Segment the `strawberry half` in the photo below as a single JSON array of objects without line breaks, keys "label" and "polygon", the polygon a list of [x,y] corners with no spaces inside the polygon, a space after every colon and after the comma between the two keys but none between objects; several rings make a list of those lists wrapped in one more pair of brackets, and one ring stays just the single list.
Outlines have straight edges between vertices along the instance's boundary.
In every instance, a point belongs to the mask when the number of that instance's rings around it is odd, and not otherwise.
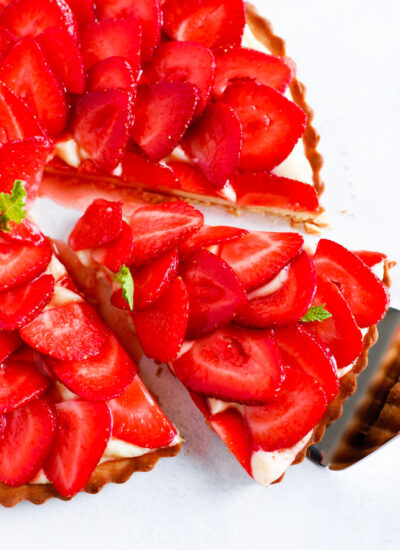
[{"label": "strawberry half", "polygon": [[273,402],[261,407],[245,407],[245,417],[251,430],[255,451],[260,448],[266,452],[289,448],[296,444],[312,430],[322,417],[327,407],[327,400],[320,384],[311,376],[292,367],[286,367],[286,375],[278,396]]},{"label": "strawberry half", "polygon": [[71,497],[84,488],[103,454],[111,435],[112,425],[110,410],[107,404],[103,402],[92,402],[80,400],[70,400],[56,405],[56,409],[58,424],[53,449],[44,464],[44,469],[47,476],[53,484],[55,488],[62,496]]},{"label": "strawberry half", "polygon": [[79,28],[82,29],[94,21],[95,17],[95,11],[94,0],[66,0],[73,13]]},{"label": "strawberry half", "polygon": [[302,252],[299,256],[292,261],[288,268],[287,279],[281,287],[273,293],[251,299],[239,311],[235,317],[235,322],[243,326],[254,328],[265,328],[278,325],[284,325],[299,321],[309,308],[313,300],[316,290],[316,276],[314,264],[312,260],[306,252]]},{"label": "strawberry half", "polygon": [[176,431],[138,377],[136,377],[133,382],[120,397],[114,399],[109,402],[113,420],[113,436],[124,441],[143,448],[156,449],[170,445],[176,435]]},{"label": "strawberry half", "polygon": [[294,233],[264,232],[259,232],[251,231],[238,240],[228,243],[223,246],[220,254],[223,259],[233,268],[246,290],[250,290],[258,287],[271,280],[294,258],[300,254],[304,241],[301,235]]},{"label": "strawberry half", "polygon": [[17,331],[10,331],[12,332],[4,331],[0,331],[0,364],[4,362],[11,354],[21,347],[22,343],[23,343]]},{"label": "strawberry half", "polygon": [[189,314],[189,300],[186,287],[182,279],[178,276],[159,300],[150,308],[141,312],[136,312],[132,314],[135,325],[138,338],[144,353],[149,357],[161,362],[168,362],[176,358],[180,350],[183,343],[187,327]]},{"label": "strawberry half", "polygon": [[45,242],[46,238],[36,225],[27,218],[24,218],[21,222],[17,224],[13,221],[9,222],[10,227],[10,231],[6,232],[0,230],[0,237],[8,241],[13,242],[17,244],[30,244],[36,246],[41,244]]},{"label": "strawberry half", "polygon": [[97,248],[92,253],[93,259],[99,263],[105,266],[113,272],[116,273],[120,270],[122,266],[130,263],[133,250],[133,239],[131,227],[126,222],[122,221],[122,230],[119,236],[111,242]]},{"label": "strawberry half", "polygon": [[216,189],[209,181],[198,167],[188,162],[176,161],[168,162],[168,166],[174,173],[179,181],[179,188],[188,193],[192,193],[215,197],[219,196]]},{"label": "strawberry half", "polygon": [[326,239],[320,239],[314,258],[317,273],[324,276],[337,285],[343,296],[349,305],[359,327],[368,327],[380,321],[388,309],[389,303],[388,294],[383,284],[367,265],[354,254],[339,244]]},{"label": "strawberry half", "polygon": [[173,363],[173,371],[186,387],[195,392],[227,401],[252,404],[261,404],[276,398],[284,377],[284,369],[277,345],[270,331],[250,331],[229,325],[195,342],[193,346]]},{"label": "strawberry half", "polygon": [[57,420],[53,409],[45,399],[35,399],[35,400],[5,415],[5,427],[0,442],[0,481],[10,486],[20,486],[32,480],[41,468],[53,445],[57,426]]},{"label": "strawberry half", "polygon": [[245,24],[245,8],[242,0],[167,0],[164,6],[164,31],[175,40],[199,42],[210,48],[240,43]]},{"label": "strawberry half", "polygon": [[139,86],[135,111],[135,121],[131,131],[131,136],[151,160],[157,161],[167,156],[177,146],[192,120],[198,100],[198,95],[195,87],[191,84],[184,82],[160,82],[155,84]]},{"label": "strawberry half", "polygon": [[90,92],[92,91],[110,89],[114,88],[124,90],[131,93],[134,99],[136,96],[136,80],[132,69],[128,61],[121,57],[114,56],[100,61],[94,65],[88,72],[87,90]]},{"label": "strawberry half", "polygon": [[237,276],[231,267],[223,260],[207,250],[198,250],[185,263],[181,272],[182,277],[186,285],[189,297],[189,320],[187,332],[187,337],[191,339],[198,338],[213,331],[219,327],[231,321],[236,311],[242,307],[246,301],[246,294]]},{"label": "strawberry half", "polygon": [[17,408],[44,393],[50,385],[50,379],[41,373],[34,364],[14,360],[11,357],[6,363],[0,366],[0,413],[7,413]]},{"label": "strawberry half", "polygon": [[108,331],[93,307],[85,303],[70,303],[56,308],[45,310],[28,325],[20,329],[20,334],[24,341],[32,347],[42,353],[64,361],[80,361],[98,354],[108,338]]},{"label": "strawberry half", "polygon": [[170,167],[166,165],[153,162],[148,159],[138,150],[137,152],[129,151],[123,157],[121,162],[122,166],[122,180],[128,188],[131,183],[139,183],[143,184],[150,189],[152,188],[158,191],[164,187],[169,188],[180,188],[180,182]]},{"label": "strawberry half", "polygon": [[298,140],[304,133],[306,125],[306,114],[294,103],[273,88],[245,80],[231,84],[225,91],[222,99],[233,108],[241,124],[243,136],[242,149],[240,160],[240,169],[244,171],[269,171],[282,162],[290,154]]},{"label": "strawberry half", "polygon": [[194,252],[199,249],[223,243],[234,241],[241,238],[249,232],[247,230],[229,226],[208,226],[204,225],[199,231],[181,245],[179,251],[181,258],[186,259]]},{"label": "strawberry half", "polygon": [[[0,61],[3,59],[17,40],[16,36],[8,29],[4,27],[0,26]],[[1,9],[1,4],[0,7]]]},{"label": "strawberry half", "polygon": [[199,120],[191,126],[182,141],[181,146],[192,161],[199,166],[209,181],[218,189],[222,188],[238,167],[241,148],[242,131],[238,117],[230,106],[222,102],[217,102],[209,105]]}]

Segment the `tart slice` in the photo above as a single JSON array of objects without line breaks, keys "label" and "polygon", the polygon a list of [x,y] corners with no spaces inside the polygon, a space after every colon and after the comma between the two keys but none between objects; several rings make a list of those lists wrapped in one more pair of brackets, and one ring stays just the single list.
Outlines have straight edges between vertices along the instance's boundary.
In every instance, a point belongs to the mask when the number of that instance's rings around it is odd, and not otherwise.
[{"label": "tart slice", "polygon": [[[183,202],[144,206],[126,218],[116,203],[100,200],[93,203],[74,227],[67,245],[60,245],[60,255],[79,286],[101,304],[108,320],[118,317],[116,333],[121,340],[137,340],[148,357],[168,364],[172,372],[186,387],[208,422],[251,476],[263,486],[280,479],[290,464],[302,461],[310,445],[320,440],[327,425],[340,416],[343,401],[356,390],[356,375],[366,367],[368,350],[377,338],[376,325],[386,313],[389,301],[386,258],[381,255],[367,265],[359,255],[332,241],[323,238],[313,246],[296,233],[257,232],[228,227],[205,226],[200,212]],[[111,239],[109,227],[119,227]],[[98,246],[93,247],[93,235],[98,239]]]},{"label": "tart slice", "polygon": [[108,482],[123,483],[136,471],[149,471],[162,456],[176,456],[181,446],[180,436],[140,380],[135,363],[97,313],[78,291],[64,266],[55,255],[51,243],[23,213],[23,185],[17,182],[12,195],[0,194],[1,207],[0,256],[0,503],[11,507],[23,499],[39,504],[54,496],[67,500],[80,491],[96,493]]}]

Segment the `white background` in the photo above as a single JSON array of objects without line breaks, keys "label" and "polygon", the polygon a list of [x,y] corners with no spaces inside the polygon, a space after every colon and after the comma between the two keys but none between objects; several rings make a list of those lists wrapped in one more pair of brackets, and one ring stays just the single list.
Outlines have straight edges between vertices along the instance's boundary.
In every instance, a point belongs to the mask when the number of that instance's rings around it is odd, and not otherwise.
[{"label": "white background", "polygon": [[[158,380],[152,376],[154,364],[143,365],[144,378],[161,398],[165,410],[180,428],[186,440],[182,453],[175,459],[163,459],[152,473],[135,475],[123,486],[108,485],[97,497],[81,494],[68,503],[53,499],[39,508],[25,502],[10,510],[0,509],[0,548],[20,549],[33,548],[64,550],[93,548],[114,550],[155,549],[202,550],[251,548],[255,550],[297,548],[324,549],[398,549],[400,545],[400,440],[396,441],[358,465],[341,473],[330,472],[307,462],[290,469],[283,483],[266,490],[256,486],[215,436],[205,426],[202,418],[179,385],[165,370]],[[400,260],[400,181],[398,163],[400,155],[400,11],[397,0],[302,0],[257,0],[258,9],[273,22],[276,32],[287,40],[289,54],[297,62],[299,78],[307,84],[309,102],[316,111],[315,124],[322,136],[320,149],[326,160],[323,175],[328,187],[322,201],[334,229],[327,234],[352,248],[368,248],[386,251],[393,258]],[[43,229],[53,236],[64,236],[76,216],[76,212],[66,212],[63,219],[48,201],[42,201],[37,215]],[[216,210],[207,211],[207,221],[265,228],[265,219],[254,216],[231,218]],[[400,269],[393,272],[395,301],[400,308]]]}]

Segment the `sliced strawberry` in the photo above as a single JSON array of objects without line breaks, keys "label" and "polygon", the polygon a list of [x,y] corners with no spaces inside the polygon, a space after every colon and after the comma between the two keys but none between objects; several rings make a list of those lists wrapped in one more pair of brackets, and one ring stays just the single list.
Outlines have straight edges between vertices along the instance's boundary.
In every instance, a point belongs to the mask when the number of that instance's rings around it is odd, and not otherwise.
[{"label": "sliced strawberry", "polygon": [[339,387],[337,368],[336,363],[331,353],[321,345],[317,338],[313,337],[306,329],[299,325],[292,325],[294,326],[275,328],[274,332],[276,341],[285,365],[294,367],[305,372],[317,380],[321,385],[329,402],[338,395]]},{"label": "sliced strawberry", "polygon": [[112,202],[102,199],[96,199],[90,205],[74,227],[69,237],[69,246],[75,250],[82,250],[97,247],[115,240],[122,233],[122,203],[118,202]]},{"label": "sliced strawberry", "polygon": [[46,238],[36,225],[27,218],[24,218],[21,222],[17,224],[11,221],[10,224],[11,229],[7,232],[0,232],[0,237],[9,241],[20,244],[30,244],[36,246],[42,244],[46,239]]},{"label": "sliced strawberry", "polygon": [[95,11],[94,0],[66,0],[67,5],[68,4],[72,11],[76,20],[78,27],[82,29],[94,21],[95,17]]},{"label": "sliced strawberry", "polygon": [[151,84],[162,81],[167,82],[188,82],[196,87],[199,97],[199,101],[196,108],[196,115],[200,114],[208,104],[213,86],[215,77],[215,62],[213,54],[208,48],[196,42],[190,42],[173,41],[169,42],[164,42],[158,49],[152,59],[151,63],[145,68],[141,78],[141,83]]},{"label": "sliced strawberry", "polygon": [[90,24],[82,31],[81,36],[82,48],[84,63],[87,70],[94,66],[97,62],[107,58],[116,56],[125,58],[129,63],[136,78],[140,67],[140,55],[141,33],[140,26],[134,18],[128,18],[126,19],[110,19]]},{"label": "sliced strawberry", "polygon": [[23,245],[16,243],[0,243],[0,288],[1,292],[31,280],[45,270],[50,262],[52,255],[52,248],[47,240],[42,244],[37,246],[27,245]]},{"label": "sliced strawberry", "polygon": [[58,426],[52,451],[44,464],[45,473],[59,493],[66,497],[72,496],[84,488],[103,454],[111,435],[112,421],[110,410],[107,404],[103,402],[94,402],[79,400],[70,400],[56,405]]},{"label": "sliced strawberry", "polygon": [[94,308],[85,303],[70,303],[56,308],[45,310],[32,322],[20,330],[20,334],[24,341],[34,348],[42,353],[64,361],[81,361],[99,353],[108,336],[108,332]]},{"label": "sliced strawberry", "polygon": [[132,128],[131,135],[133,139],[152,161],[157,161],[167,156],[177,146],[192,120],[198,100],[198,95],[195,87],[191,84],[184,82],[160,82],[155,84],[139,86],[135,111],[135,122]]},{"label": "sliced strawberry", "polygon": [[321,239],[318,244],[314,259],[318,275],[323,275],[336,284],[349,305],[359,327],[368,327],[380,321],[388,309],[389,303],[388,294],[383,284],[364,262],[351,252],[337,243],[326,239]]},{"label": "sliced strawberry", "polygon": [[41,373],[34,364],[16,361],[10,357],[6,363],[0,366],[0,413],[6,413],[15,409],[44,393],[50,385],[50,379]]},{"label": "sliced strawberry", "polygon": [[22,347],[19,347],[12,355],[11,359],[15,362],[19,362],[28,363],[32,365],[35,364],[39,369],[42,373],[51,378],[51,373],[48,369],[44,369],[42,364],[41,355],[37,352],[25,344],[21,338]]},{"label": "sliced strawberry", "polygon": [[0,442],[0,481],[10,486],[20,486],[32,480],[41,468],[53,445],[57,426],[57,420],[52,406],[44,399],[35,399],[35,400],[5,415],[5,427]]},{"label": "sliced strawberry", "polygon": [[298,140],[304,134],[306,123],[306,114],[296,104],[274,89],[251,81],[245,80],[231,84],[225,91],[222,99],[233,108],[241,123],[243,136],[242,149],[240,160],[240,168],[244,171],[269,171],[283,161],[290,154]]},{"label": "sliced strawberry", "polygon": [[184,385],[193,391],[227,401],[252,404],[261,404],[275,398],[278,393],[284,377],[284,369],[277,346],[270,331],[250,331],[232,326],[228,326],[213,333],[195,342],[193,346],[173,363],[174,372]]},{"label": "sliced strawberry", "polygon": [[168,362],[176,358],[182,346],[187,328],[189,312],[189,300],[186,287],[182,279],[178,277],[157,302],[150,308],[145,311],[133,313],[133,318],[135,325],[138,338],[144,353],[149,357],[161,362]]},{"label": "sliced strawberry", "polygon": [[148,261],[175,247],[181,242],[188,238],[200,229],[204,222],[204,218],[200,211],[182,201],[178,201],[147,206],[136,210],[132,216],[130,221],[133,237],[133,245],[132,263],[137,265]]},{"label": "sliced strawberry", "polygon": [[286,282],[277,290],[272,293],[265,296],[261,296],[250,299],[236,315],[235,321],[242,326],[253,328],[263,328],[297,322],[308,310],[313,300],[316,290],[316,276],[314,264],[312,260],[306,252],[302,252],[298,257],[293,260],[288,269]]},{"label": "sliced strawberry", "polygon": [[286,376],[278,396],[273,402],[261,407],[245,407],[245,417],[248,423],[252,434],[255,450],[260,448],[265,451],[273,451],[292,447],[304,438],[315,426],[319,422],[327,407],[327,400],[320,384],[311,376],[292,367],[286,367]]},{"label": "sliced strawberry", "polygon": [[110,172],[116,168],[122,157],[129,137],[129,128],[131,124],[131,95],[123,90],[111,89],[91,92],[80,97],[76,100],[71,129],[72,133],[79,146],[85,151],[87,156],[100,168]]},{"label": "sliced strawberry", "polygon": [[0,364],[4,362],[11,354],[20,348],[23,343],[17,331],[7,332],[9,331],[0,331]]},{"label": "sliced strawberry", "polygon": [[382,262],[387,258],[386,254],[380,252],[364,250],[360,250],[356,251],[352,252],[365,263],[370,268]]},{"label": "sliced strawberry", "polygon": [[140,447],[152,449],[158,449],[170,445],[176,435],[176,431],[144,386],[139,377],[136,377],[133,382],[121,396],[109,402],[113,420],[113,436],[127,442]]},{"label": "sliced strawberry", "polygon": [[248,233],[247,230],[229,226],[208,226],[204,225],[200,230],[181,245],[179,250],[181,258],[185,259],[191,255],[196,250],[223,243],[234,241],[242,237]]},{"label": "sliced strawberry", "polygon": [[102,60],[97,63],[89,70],[87,88],[89,92],[98,90],[113,89],[111,88],[121,89],[130,92],[134,98],[136,94],[136,80],[129,62],[125,58],[113,56]]},{"label": "sliced strawberry", "polygon": [[2,60],[6,55],[17,40],[16,36],[8,29],[4,27],[0,26],[0,60]]},{"label": "sliced strawberry", "polygon": [[123,265],[131,263],[130,262],[133,250],[133,240],[132,231],[129,225],[123,221],[122,224],[122,230],[120,234],[116,239],[109,243],[99,247],[92,252],[93,259],[99,263],[105,266],[113,272],[116,273],[120,270]]},{"label": "sliced strawberry", "polygon": [[38,42],[51,69],[58,80],[65,87],[68,92],[76,94],[83,94],[85,87],[85,76],[81,51],[78,44],[65,28],[61,27],[50,27],[37,37]]},{"label": "sliced strawberry", "polygon": [[62,87],[55,77],[48,65],[37,41],[31,38],[23,38],[13,47],[5,58],[0,68],[0,79],[4,82],[20,97],[26,101],[38,117],[40,123],[49,134],[53,136],[59,135],[65,128],[67,120],[68,108],[65,93]]},{"label": "sliced strawberry", "polygon": [[164,6],[164,28],[168,35],[176,40],[187,40],[199,42],[210,48],[240,43],[245,24],[245,12],[243,0],[167,0]]},{"label": "sliced strawberry", "polygon": [[326,277],[319,275],[317,278],[317,291],[313,303],[316,306],[322,306],[333,316],[320,322],[316,321],[311,323],[306,324],[307,329],[317,336],[322,343],[328,347],[334,356],[337,362],[338,368],[342,368],[350,364],[358,358],[362,351],[363,339],[361,331],[358,327],[352,314],[349,306],[344,298],[335,284],[330,282]]},{"label": "sliced strawberry", "polygon": [[159,0],[142,0],[138,2],[130,0],[96,0],[97,13],[100,19],[104,19],[116,17],[119,18],[134,18],[139,22],[142,30],[141,56],[142,62],[149,60],[160,41],[162,17]]},{"label": "sliced strawberry", "polygon": [[130,184],[142,184],[151,189],[159,190],[163,188],[180,188],[181,186],[177,178],[172,169],[168,166],[150,161],[142,154],[138,152],[128,151],[123,157],[121,162],[122,166],[122,174],[121,179],[128,188]]},{"label": "sliced strawberry", "polygon": [[49,303],[54,291],[54,276],[42,273],[38,278],[0,293],[0,330],[15,330],[24,326],[34,319],[45,307]]},{"label": "sliced strawberry", "polygon": [[188,162],[174,161],[168,162],[168,167],[172,169],[178,179],[180,184],[179,188],[186,192],[216,197],[218,196],[217,191],[213,185],[209,181],[198,167]]},{"label": "sliced strawberry", "polygon": [[289,262],[301,252],[304,240],[301,235],[294,233],[264,232],[259,232],[251,231],[240,239],[227,244],[222,247],[221,256],[235,271],[246,290],[254,289],[273,279]]},{"label": "sliced strawberry", "polygon": [[82,361],[61,361],[54,359],[50,359],[49,362],[52,370],[58,379],[69,389],[74,393],[83,398],[89,400],[100,401],[112,399],[121,395],[124,391],[131,383],[135,375],[137,370],[136,366],[114,336],[110,333],[104,345],[98,354]]},{"label": "sliced strawberry", "polygon": [[231,267],[223,260],[207,250],[201,249],[192,254],[182,268],[181,275],[186,285],[189,297],[189,320],[187,332],[187,337],[191,339],[197,338],[210,333],[219,327],[231,321],[236,311],[240,309],[246,302],[246,294],[237,276]]},{"label": "sliced strawberry", "polygon": [[222,188],[238,167],[241,147],[241,139],[242,133],[239,119],[227,103],[217,102],[209,105],[199,120],[193,124],[183,139],[181,144],[185,152],[201,169],[210,182],[217,188]]}]

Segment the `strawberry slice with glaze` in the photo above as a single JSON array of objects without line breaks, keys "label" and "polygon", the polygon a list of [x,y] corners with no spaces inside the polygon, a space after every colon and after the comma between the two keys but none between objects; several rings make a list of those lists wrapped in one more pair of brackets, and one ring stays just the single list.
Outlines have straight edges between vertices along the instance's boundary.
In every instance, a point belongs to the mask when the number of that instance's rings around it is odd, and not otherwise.
[{"label": "strawberry slice with glaze", "polygon": [[122,230],[119,236],[111,242],[97,248],[91,253],[94,260],[103,265],[104,265],[113,272],[116,273],[120,270],[123,265],[131,263],[130,262],[133,250],[133,239],[131,227],[126,222],[122,221]]},{"label": "strawberry slice with glaze", "polygon": [[148,159],[139,151],[128,151],[123,157],[121,162],[122,166],[122,174],[121,179],[128,188],[132,184],[139,183],[143,184],[149,189],[154,189],[158,191],[163,188],[180,188],[181,186],[179,181],[173,170],[169,166],[153,162]]},{"label": "strawberry slice with glaze", "polygon": [[54,276],[47,274],[43,274],[32,281],[19,285],[0,293],[0,330],[5,330],[9,331],[18,329],[24,326],[37,317],[50,301],[54,290]]},{"label": "strawberry slice with glaze", "polygon": [[76,20],[78,27],[82,29],[94,21],[95,17],[95,11],[94,0],[66,0],[67,5],[68,4],[72,11]]},{"label": "strawberry slice with glaze", "polygon": [[184,263],[181,274],[187,288],[189,297],[189,320],[187,332],[187,337],[191,339],[198,338],[212,332],[219,327],[231,321],[236,311],[242,307],[246,301],[246,294],[237,276],[231,267],[223,260],[207,250],[198,250]]},{"label": "strawberry slice with glaze", "polygon": [[196,108],[196,115],[200,114],[209,102],[215,78],[215,62],[213,53],[207,48],[200,43],[194,42],[171,41],[161,44],[152,59],[150,64],[145,67],[141,79],[141,84],[153,84],[161,81],[168,82],[186,82],[190,83],[196,87],[199,97],[199,101]]},{"label": "strawberry slice with glaze", "polygon": [[181,188],[189,197],[188,193],[192,193],[215,197],[219,196],[215,188],[207,179],[201,170],[196,166],[188,162],[176,161],[170,161],[167,166],[172,170],[179,182],[177,188]]},{"label": "strawberry slice with glaze", "polygon": [[17,40],[17,37],[8,29],[6,27],[0,26],[0,61],[3,59]]},{"label": "strawberry slice with glaze", "polygon": [[242,149],[240,160],[240,170],[245,171],[270,171],[288,157],[299,139],[303,135],[306,125],[306,114],[294,103],[273,88],[245,80],[233,83],[226,89],[223,95],[223,100],[233,108],[241,124],[243,136]]},{"label": "strawberry slice with glaze", "polygon": [[250,290],[259,287],[272,279],[294,258],[300,254],[304,241],[301,235],[294,233],[264,232],[259,232],[251,231],[238,240],[225,244],[222,248],[220,255],[235,271],[246,290]]},{"label": "strawberry slice with glaze", "polygon": [[387,255],[383,253],[375,251],[361,250],[356,251],[352,252],[360,259],[369,267],[371,268],[387,259]]},{"label": "strawberry slice with glaze", "polygon": [[9,356],[21,347],[23,343],[19,335],[18,331],[10,331],[12,332],[4,331],[0,331],[0,364],[4,362]]},{"label": "strawberry slice with glaze", "polygon": [[175,40],[199,42],[210,48],[240,43],[245,24],[245,8],[242,0],[167,0],[164,6],[164,31]]},{"label": "strawberry slice with glaze", "polygon": [[219,189],[223,187],[238,167],[241,148],[242,136],[241,126],[238,117],[230,106],[223,102],[215,102],[208,106],[199,120],[192,125],[182,140],[181,145],[184,151],[188,156],[202,171],[212,185]]},{"label": "strawberry slice with glaze", "polygon": [[138,93],[135,108],[135,121],[131,131],[131,136],[151,160],[157,161],[167,156],[177,146],[192,120],[198,100],[198,95],[196,89],[192,84],[185,82],[161,82],[149,85],[142,85],[138,87]]},{"label": "strawberry slice with glaze", "polygon": [[59,493],[66,497],[72,496],[84,488],[103,454],[110,438],[112,427],[112,420],[110,410],[107,404],[103,402],[94,402],[79,400],[72,400],[56,404],[56,409],[58,424],[53,449],[44,464],[45,473]]},{"label": "strawberry slice with glaze", "polygon": [[50,452],[54,441],[57,425],[57,419],[53,408],[46,399],[35,399],[35,400],[5,415],[5,426],[0,442],[0,481],[10,486],[20,486],[31,481],[39,471]]},{"label": "strawberry slice with glaze", "polygon": [[34,399],[45,392],[50,385],[50,379],[41,373],[34,364],[15,360],[10,357],[5,364],[0,365],[0,413],[7,413]]},{"label": "strawberry slice with glaze", "polygon": [[248,233],[247,230],[229,226],[210,226],[204,225],[199,231],[181,245],[179,251],[181,258],[184,259],[188,258],[192,253],[199,249],[233,241],[239,239]]},{"label": "strawberry slice with glaze", "polygon": [[226,401],[231,401],[237,403],[262,404],[276,398],[281,386],[284,376],[284,370],[279,351],[271,331],[251,331],[232,326],[229,326],[218,330],[207,336],[196,341],[189,350],[173,362],[173,371],[183,384],[192,391]]},{"label": "strawberry slice with glaze", "polygon": [[336,284],[349,306],[359,327],[364,328],[375,324],[380,321],[388,309],[389,303],[388,294],[383,284],[367,265],[354,254],[339,244],[326,239],[321,239],[318,244],[314,259],[318,275],[323,275],[331,281]]},{"label": "strawberry slice with glaze", "polygon": [[87,89],[89,92],[98,90],[113,89],[120,89],[131,93],[134,100],[136,96],[136,80],[132,69],[128,61],[121,57],[114,56],[102,60],[95,64],[88,72],[88,76]]},{"label": "strawberry slice with glaze", "polygon": [[159,300],[151,307],[144,311],[132,313],[138,338],[144,353],[149,357],[161,362],[168,362],[176,358],[182,346],[187,328],[189,313],[189,299],[186,287],[182,279],[178,276]]},{"label": "strawberry slice with glaze", "polygon": [[214,52],[216,64],[214,95],[217,99],[221,99],[224,91],[231,83],[239,79],[245,79],[274,88],[283,94],[295,75],[296,68],[294,62],[286,57],[279,57],[248,48],[234,47],[232,48],[222,48],[218,49]]},{"label": "strawberry slice with glaze", "polygon": [[302,252],[298,257],[294,259],[287,269],[287,279],[279,289],[265,295],[257,290],[257,297],[249,297],[248,302],[238,312],[235,317],[235,322],[242,326],[253,328],[265,328],[273,326],[285,325],[299,321],[305,314],[311,305],[316,291],[316,274],[314,264],[312,260],[306,252]]},{"label": "strawberry slice with glaze", "polygon": [[292,447],[300,441],[312,430],[322,417],[327,407],[327,401],[322,387],[313,377],[293,367],[287,367],[285,378],[278,396],[274,401],[261,407],[245,407],[245,414],[253,439],[254,450],[261,449],[268,452]]},{"label": "strawberry slice with glaze", "polygon": [[41,244],[45,242],[46,238],[36,225],[27,218],[24,218],[21,222],[17,224],[13,221],[9,222],[10,227],[10,231],[6,232],[0,230],[0,237],[8,241],[13,242],[19,244],[28,244],[36,246]]},{"label": "strawberry slice with glaze", "polygon": [[299,325],[275,328],[274,332],[276,341],[285,365],[294,367],[305,372],[317,380],[321,385],[329,402],[338,395],[339,387],[338,376],[336,362],[329,350],[320,343],[318,339],[310,334],[306,329]]},{"label": "strawberry slice with glaze", "polygon": [[33,348],[42,353],[64,361],[81,361],[98,354],[106,342],[108,335],[108,330],[101,321],[95,309],[87,303],[71,303],[58,307],[45,310],[28,325],[19,330],[23,340]]}]

